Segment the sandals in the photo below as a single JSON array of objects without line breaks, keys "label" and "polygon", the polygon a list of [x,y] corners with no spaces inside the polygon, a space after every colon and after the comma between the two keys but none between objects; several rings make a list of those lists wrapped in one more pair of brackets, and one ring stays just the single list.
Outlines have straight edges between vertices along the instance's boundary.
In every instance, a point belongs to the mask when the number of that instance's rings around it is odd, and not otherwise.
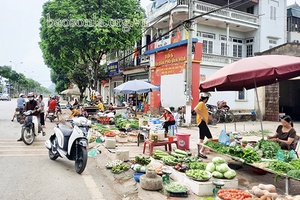
[{"label": "sandals", "polygon": [[199,152],[198,155],[198,157],[200,157],[204,159],[205,159],[209,158],[207,156],[202,154]]}]

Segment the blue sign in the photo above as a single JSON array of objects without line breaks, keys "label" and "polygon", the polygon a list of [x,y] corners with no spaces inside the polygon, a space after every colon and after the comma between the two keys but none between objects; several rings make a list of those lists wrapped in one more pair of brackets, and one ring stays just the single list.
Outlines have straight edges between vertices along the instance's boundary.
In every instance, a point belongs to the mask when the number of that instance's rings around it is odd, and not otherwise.
[{"label": "blue sign", "polygon": [[108,76],[111,76],[119,74],[118,62],[113,62],[115,63],[110,63],[107,67],[107,72]]}]

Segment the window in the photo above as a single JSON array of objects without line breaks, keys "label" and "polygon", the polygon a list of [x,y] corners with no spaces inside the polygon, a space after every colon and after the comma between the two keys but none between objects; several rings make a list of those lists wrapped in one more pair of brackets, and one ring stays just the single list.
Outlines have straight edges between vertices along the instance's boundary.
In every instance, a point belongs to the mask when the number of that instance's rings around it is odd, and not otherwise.
[{"label": "window", "polygon": [[238,45],[234,44],[233,47],[233,57],[242,57],[242,45]]},{"label": "window", "polygon": [[271,39],[269,40],[269,44],[277,44],[277,40]]},{"label": "window", "polygon": [[241,90],[243,91],[238,91],[237,94],[237,100],[246,100],[246,89]]},{"label": "window", "polygon": [[253,38],[250,38],[246,39],[246,57],[252,57],[253,55],[253,45],[254,39]]},{"label": "window", "polygon": [[276,7],[275,6],[271,6],[270,9],[270,19],[273,20],[271,19],[276,20]]},{"label": "window", "polygon": [[213,53],[213,41],[203,40],[203,53]]},{"label": "window", "polygon": [[222,42],[221,43],[221,55],[226,56],[227,54],[227,47],[226,43]]}]

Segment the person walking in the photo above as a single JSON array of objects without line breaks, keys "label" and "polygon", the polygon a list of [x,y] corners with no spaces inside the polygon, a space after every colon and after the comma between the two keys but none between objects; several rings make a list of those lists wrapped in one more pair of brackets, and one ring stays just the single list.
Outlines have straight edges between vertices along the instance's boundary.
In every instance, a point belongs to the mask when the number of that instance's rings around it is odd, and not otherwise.
[{"label": "person walking", "polygon": [[201,146],[202,145],[204,141],[205,136],[206,138],[207,136],[208,140],[212,140],[212,135],[207,125],[208,123],[209,116],[207,107],[206,106],[207,101],[208,101],[211,94],[205,92],[200,94],[200,100],[199,102],[194,109],[194,110],[196,113],[196,122],[199,129],[199,143],[200,145],[201,147],[199,153],[198,151],[198,156],[202,158],[207,159],[206,152],[206,148],[203,146]]},{"label": "person walking", "polygon": [[43,95],[39,95],[38,102],[38,106],[40,110],[40,119],[41,127],[44,128],[45,128],[45,122],[44,117],[45,111],[44,107],[45,109],[45,103],[43,101]]}]

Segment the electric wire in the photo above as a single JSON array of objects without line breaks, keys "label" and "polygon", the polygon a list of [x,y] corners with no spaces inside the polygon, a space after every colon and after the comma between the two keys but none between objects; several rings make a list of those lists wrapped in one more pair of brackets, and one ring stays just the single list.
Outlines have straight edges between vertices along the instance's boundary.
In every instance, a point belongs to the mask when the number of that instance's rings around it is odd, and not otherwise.
[{"label": "electric wire", "polygon": [[[251,1],[252,0],[238,0],[236,1],[221,7],[197,16],[193,17],[182,22],[177,25],[170,30],[154,39],[149,43],[139,48],[137,48],[137,51],[138,51],[144,48],[149,45],[154,43],[159,40],[163,38],[164,36],[169,35],[170,32],[172,32],[181,26],[185,26],[185,24],[187,24],[191,22],[191,21],[203,16],[208,15],[210,14],[226,8],[234,8],[244,4]],[[118,60],[118,62],[119,62],[127,58],[135,53],[136,51],[135,51],[131,53]],[[236,4],[240,2],[242,3],[237,5]]]}]

